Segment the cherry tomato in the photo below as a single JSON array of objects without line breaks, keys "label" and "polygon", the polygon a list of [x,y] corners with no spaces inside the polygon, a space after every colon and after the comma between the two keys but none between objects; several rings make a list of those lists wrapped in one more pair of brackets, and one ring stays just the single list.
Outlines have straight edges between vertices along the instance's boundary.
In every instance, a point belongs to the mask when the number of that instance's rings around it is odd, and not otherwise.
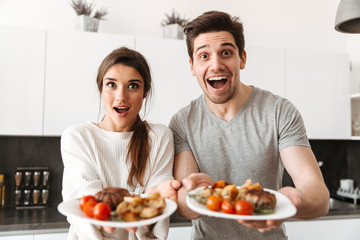
[{"label": "cherry tomato", "polygon": [[94,217],[99,220],[105,220],[109,219],[111,213],[111,209],[109,205],[107,203],[103,202],[99,202],[94,206],[93,213]]},{"label": "cherry tomato", "polygon": [[254,211],[254,207],[253,206],[249,201],[243,200],[238,200],[235,205],[236,214],[243,215],[252,215]]},{"label": "cherry tomato", "polygon": [[221,198],[215,195],[210,195],[212,196],[208,197],[206,204],[207,208],[213,211],[218,211],[220,209],[222,201]]},{"label": "cherry tomato", "polygon": [[221,210],[225,213],[231,214],[235,214],[235,208],[231,202],[229,200],[225,199],[224,201],[223,199],[221,206]]},{"label": "cherry tomato", "polygon": [[95,201],[89,201],[84,204],[84,208],[83,210],[87,216],[91,218],[94,217],[93,211],[95,206],[98,203]]},{"label": "cherry tomato", "polygon": [[88,195],[84,196],[80,199],[79,204],[81,209],[84,210],[84,207],[85,203],[90,202],[88,201],[93,201],[97,202],[96,198],[94,198],[96,197],[91,195]]}]

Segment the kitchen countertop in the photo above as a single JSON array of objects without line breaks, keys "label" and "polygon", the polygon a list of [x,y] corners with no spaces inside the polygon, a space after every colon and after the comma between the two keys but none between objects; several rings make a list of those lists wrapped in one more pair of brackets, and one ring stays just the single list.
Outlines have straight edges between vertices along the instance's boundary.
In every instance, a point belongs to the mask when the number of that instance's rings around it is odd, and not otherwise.
[{"label": "kitchen countertop", "polygon": [[[14,208],[0,208],[0,236],[9,235],[44,233],[56,233],[67,232],[69,224],[66,220],[66,217],[59,213],[56,206],[50,206],[43,209],[25,209],[17,210]],[[330,200],[330,209],[327,215],[315,220],[345,219],[354,218],[360,218],[360,204],[356,205],[348,201],[343,201],[332,198]],[[191,226],[191,221],[179,217],[174,213],[170,218],[170,227]],[[297,219],[291,219],[287,221],[298,221]]]}]

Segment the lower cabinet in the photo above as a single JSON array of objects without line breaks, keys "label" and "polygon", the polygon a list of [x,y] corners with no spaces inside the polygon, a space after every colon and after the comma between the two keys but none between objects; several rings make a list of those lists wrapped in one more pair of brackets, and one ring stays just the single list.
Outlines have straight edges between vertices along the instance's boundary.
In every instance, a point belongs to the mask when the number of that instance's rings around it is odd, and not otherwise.
[{"label": "lower cabinet", "polygon": [[68,233],[54,233],[50,234],[35,234],[33,240],[66,240],[67,238]]},{"label": "lower cabinet", "polygon": [[308,221],[290,221],[285,223],[288,239],[293,240],[319,240],[317,239],[335,240],[343,239],[350,240],[358,240],[360,235],[360,218],[355,218],[353,219],[320,220]]},{"label": "lower cabinet", "polygon": [[66,240],[67,238],[67,233],[47,233],[45,234],[37,234],[23,235],[5,236],[0,236],[0,240]]},{"label": "lower cabinet", "polygon": [[168,240],[182,240],[191,239],[191,226],[187,226],[185,227],[170,227],[169,229]]},{"label": "lower cabinet", "polygon": [[17,235],[15,236],[0,236],[0,240],[33,240],[33,235]]}]

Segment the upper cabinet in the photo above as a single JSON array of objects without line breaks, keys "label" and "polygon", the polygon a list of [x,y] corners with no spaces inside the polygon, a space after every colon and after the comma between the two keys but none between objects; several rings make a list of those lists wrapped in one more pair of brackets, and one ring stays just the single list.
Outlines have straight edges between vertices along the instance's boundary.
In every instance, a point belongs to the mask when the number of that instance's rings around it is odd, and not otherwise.
[{"label": "upper cabinet", "polygon": [[351,121],[352,131],[351,133],[352,139],[356,140],[360,140],[360,93],[356,93],[358,94],[352,94],[351,97]]},{"label": "upper cabinet", "polygon": [[0,27],[0,107],[1,111],[0,124],[0,135],[41,135],[43,124],[43,103],[44,85],[45,63],[45,50],[46,30],[10,27]]},{"label": "upper cabinet", "polygon": [[285,96],[285,74],[284,70],[285,62],[285,49],[279,49],[263,47],[248,46],[246,49],[247,56],[246,65],[244,70],[240,71],[240,79],[243,83],[264,89],[283,97]]},{"label": "upper cabinet", "polygon": [[167,126],[171,118],[178,110],[186,106],[194,99],[198,97],[203,93],[198,83],[196,77],[192,76],[186,45],[185,41],[181,40],[158,39],[150,38],[136,38],[136,50],[143,54],[146,58],[152,71],[153,85],[153,96],[150,107],[147,111],[146,119],[152,122],[164,123]]},{"label": "upper cabinet", "polygon": [[104,58],[112,51],[117,48],[124,46],[134,49],[134,37],[128,37],[116,35],[92,33],[88,32],[72,32],[48,31],[47,38],[46,67],[45,102],[44,107],[44,135],[60,135],[67,126],[77,123],[82,123],[88,120],[97,122],[102,118],[104,110],[100,102],[100,94],[98,90],[96,82],[97,70]]},{"label": "upper cabinet", "polygon": [[[168,124],[173,115],[203,93],[196,78],[192,75],[185,40],[179,40],[124,36],[99,33],[29,29],[0,27],[0,105],[1,109],[0,128],[0,135],[35,135],[60,136],[66,127],[73,124],[86,122],[88,120],[97,122],[102,120],[105,109],[101,101],[96,82],[97,71],[103,59],[114,49],[124,46],[135,49],[144,55],[148,62],[152,72],[154,92],[145,116],[146,121]],[[245,69],[240,72],[241,82],[267,90],[290,100],[302,114],[309,139],[350,139],[352,127],[356,126],[356,119],[360,118],[359,103],[360,96],[353,96],[350,101],[350,67],[348,54],[342,53],[307,51],[253,46],[247,46],[247,60]]]},{"label": "upper cabinet", "polygon": [[285,57],[285,76],[286,80],[285,89],[286,97],[298,108],[302,115],[307,129],[307,134],[310,139],[349,139],[351,134],[350,103],[349,94],[350,96],[350,66],[348,54],[295,50],[287,50]]}]

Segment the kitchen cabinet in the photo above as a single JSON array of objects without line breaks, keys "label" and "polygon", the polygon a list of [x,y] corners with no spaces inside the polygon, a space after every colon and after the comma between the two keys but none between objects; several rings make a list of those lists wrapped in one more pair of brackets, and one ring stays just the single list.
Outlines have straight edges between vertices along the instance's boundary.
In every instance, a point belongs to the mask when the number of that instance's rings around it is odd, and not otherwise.
[{"label": "kitchen cabinet", "polygon": [[353,218],[355,219],[341,219],[325,220],[303,221],[291,221],[285,222],[286,231],[289,239],[294,240],[316,240],[320,239],[335,240],[343,239],[350,240],[358,240],[360,235],[360,228],[358,227],[360,224],[360,219]]},{"label": "kitchen cabinet", "polygon": [[43,104],[44,84],[45,62],[45,48],[46,32],[45,30],[0,26],[0,64],[1,68],[0,73],[0,107],[1,111],[0,126],[0,135],[41,135],[43,124]]},{"label": "kitchen cabinet", "polygon": [[185,40],[158,39],[152,38],[136,38],[136,50],[143,54],[149,63],[152,72],[153,84],[153,97],[148,112],[147,119],[151,122],[156,122],[168,125],[171,118],[178,110],[186,106],[194,99],[201,95],[202,91],[199,85],[198,85],[196,77],[192,77]]},{"label": "kitchen cabinet", "polygon": [[240,71],[240,80],[244,83],[248,85],[252,85],[272,92],[273,93],[283,97],[285,96],[285,74],[284,70],[285,62],[285,49],[280,49],[255,46],[246,47],[247,58],[246,65],[244,70]]},{"label": "kitchen cabinet", "polygon": [[68,235],[68,233],[51,233],[47,234],[35,234],[33,240],[66,240]]},{"label": "kitchen cabinet", "polygon": [[[2,111],[0,122],[0,135],[34,135],[59,136],[68,125],[88,121],[100,121],[105,109],[102,105],[96,83],[97,70],[103,58],[115,48],[126,46],[138,50],[147,58],[152,72],[154,93],[145,117],[148,121],[168,124],[172,116],[180,109],[202,94],[196,78],[191,74],[185,41],[180,40],[125,36],[97,33],[48,30],[26,29],[11,27],[0,27],[1,47],[0,63],[2,67],[0,74],[0,104]],[[292,49],[280,49],[256,46],[247,46],[247,63],[245,69],[240,72],[240,79],[245,83],[262,88],[289,99],[302,113],[309,139],[350,139],[353,122],[356,114],[360,115],[360,96],[350,97],[350,75],[348,54],[342,53],[309,51]]]},{"label": "kitchen cabinet", "polygon": [[17,235],[15,236],[0,236],[0,240],[33,240],[33,235]]},{"label": "kitchen cabinet", "polygon": [[46,76],[44,112],[44,135],[60,135],[67,126],[77,123],[82,123],[88,120],[93,121],[97,121],[101,120],[104,110],[103,105],[100,112],[100,96],[96,82],[97,71],[103,59],[113,50],[122,46],[134,48],[134,37],[86,32],[71,32],[53,31],[49,30],[47,34],[46,71]]},{"label": "kitchen cabinet", "polygon": [[351,136],[352,139],[360,140],[360,93],[356,93],[358,94],[352,94],[351,97],[351,125],[352,129]]},{"label": "kitchen cabinet", "polygon": [[50,240],[48,239],[55,240],[66,240],[67,238],[68,233],[44,233],[42,234],[34,234],[20,235],[16,235],[10,236],[12,235],[6,236],[0,236],[0,240]]},{"label": "kitchen cabinet", "polygon": [[285,51],[285,77],[286,81],[285,88],[285,97],[289,99],[299,110],[303,118],[309,139],[349,139],[351,127],[350,112],[350,66],[348,54],[299,50],[294,50],[290,49]]},{"label": "kitchen cabinet", "polygon": [[192,227],[190,226],[183,226],[181,227],[170,227],[169,229],[168,238],[166,239],[171,240],[182,240],[191,239],[191,231]]}]

